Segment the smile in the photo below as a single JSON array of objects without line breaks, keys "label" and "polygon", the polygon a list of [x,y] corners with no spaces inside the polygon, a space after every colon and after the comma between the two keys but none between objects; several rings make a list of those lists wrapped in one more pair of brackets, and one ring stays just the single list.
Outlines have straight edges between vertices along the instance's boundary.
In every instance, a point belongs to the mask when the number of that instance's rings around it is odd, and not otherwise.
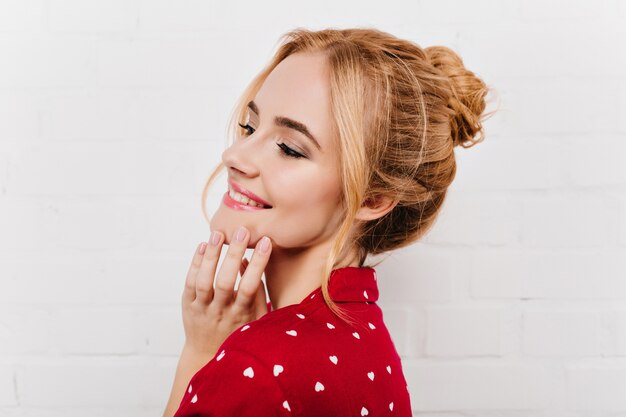
[{"label": "smile", "polygon": [[233,190],[229,190],[223,194],[223,201],[225,205],[231,208],[236,210],[249,211],[254,211],[265,210],[271,208],[263,205],[254,201],[243,195]]}]

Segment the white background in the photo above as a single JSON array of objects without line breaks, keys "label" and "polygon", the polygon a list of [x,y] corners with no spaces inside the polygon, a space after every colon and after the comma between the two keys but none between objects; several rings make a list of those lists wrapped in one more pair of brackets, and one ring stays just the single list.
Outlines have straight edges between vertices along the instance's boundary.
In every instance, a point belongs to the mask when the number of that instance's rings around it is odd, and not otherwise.
[{"label": "white background", "polygon": [[[425,240],[393,255],[377,268],[384,316],[403,361],[415,416],[426,417],[568,417],[625,415],[626,381],[626,1],[459,1],[313,1],[302,4],[285,1],[244,2],[171,0],[0,0],[0,416],[160,416],[167,400],[184,334],[179,304],[185,273],[197,243],[208,238],[209,229],[200,212],[200,189],[224,148],[227,116],[243,88],[268,61],[282,32],[300,26],[312,29],[373,26],[425,46],[446,45],[461,54],[466,66],[498,91],[500,111],[485,123],[486,141],[470,149],[457,148],[458,173],[438,222]],[[225,186],[223,175],[211,194],[208,209],[213,210]]]}]

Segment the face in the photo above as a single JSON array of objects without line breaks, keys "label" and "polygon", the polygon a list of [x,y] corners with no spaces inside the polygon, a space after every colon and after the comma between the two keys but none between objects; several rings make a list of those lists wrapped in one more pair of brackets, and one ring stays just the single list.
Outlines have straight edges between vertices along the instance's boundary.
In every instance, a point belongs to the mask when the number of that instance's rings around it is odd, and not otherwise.
[{"label": "face", "polygon": [[[223,231],[227,244],[238,227],[244,225],[250,232],[249,248],[265,235],[273,240],[273,254],[282,249],[304,249],[332,239],[342,219],[340,211],[341,187],[338,152],[333,141],[329,75],[324,56],[318,53],[297,53],[286,58],[272,71],[249,106],[246,120],[239,121],[247,128],[238,128],[238,136],[234,144],[223,152],[222,159],[228,174],[228,179],[266,201],[272,207],[265,209],[236,209],[222,200],[211,221],[211,229]],[[303,131],[304,127],[317,142],[319,149]]]}]

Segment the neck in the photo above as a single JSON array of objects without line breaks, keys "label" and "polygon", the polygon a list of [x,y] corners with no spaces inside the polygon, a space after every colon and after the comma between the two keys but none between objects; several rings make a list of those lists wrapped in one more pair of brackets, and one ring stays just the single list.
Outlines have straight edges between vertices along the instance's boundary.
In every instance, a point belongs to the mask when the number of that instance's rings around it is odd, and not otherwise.
[{"label": "neck", "polygon": [[[332,241],[323,244],[299,249],[286,249],[274,247],[265,269],[266,283],[273,310],[299,303],[310,293],[320,287],[322,283],[321,276]],[[338,264],[335,269],[344,266],[358,266],[358,260],[354,254],[350,257],[343,257],[352,261]]]}]

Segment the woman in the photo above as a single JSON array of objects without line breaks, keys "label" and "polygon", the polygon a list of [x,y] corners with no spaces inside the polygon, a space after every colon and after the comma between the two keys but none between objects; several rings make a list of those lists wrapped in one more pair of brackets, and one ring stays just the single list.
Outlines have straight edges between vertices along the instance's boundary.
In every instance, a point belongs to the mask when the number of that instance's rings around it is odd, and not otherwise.
[{"label": "woman", "polygon": [[[320,30],[297,29],[283,35],[281,44],[271,63],[250,83],[233,113],[240,130],[222,156],[222,163],[212,174],[203,192],[203,213],[207,189],[224,166],[227,170],[229,188],[210,222],[212,232],[209,242],[199,245],[188,272],[182,298],[183,319],[186,337],[169,402],[163,416],[296,416],[411,415],[409,393],[399,357],[376,302],[379,297],[374,267],[365,265],[366,257],[404,247],[422,237],[434,222],[455,173],[454,145],[469,147],[483,140],[481,116],[485,108],[486,84],[463,66],[462,60],[450,49],[439,47],[424,48],[375,29]],[[224,261],[215,274],[223,243],[229,245]],[[246,248],[255,248],[250,263],[242,259]],[[238,272],[242,275],[238,288],[234,290]],[[263,273],[270,301],[266,303]]]}]

